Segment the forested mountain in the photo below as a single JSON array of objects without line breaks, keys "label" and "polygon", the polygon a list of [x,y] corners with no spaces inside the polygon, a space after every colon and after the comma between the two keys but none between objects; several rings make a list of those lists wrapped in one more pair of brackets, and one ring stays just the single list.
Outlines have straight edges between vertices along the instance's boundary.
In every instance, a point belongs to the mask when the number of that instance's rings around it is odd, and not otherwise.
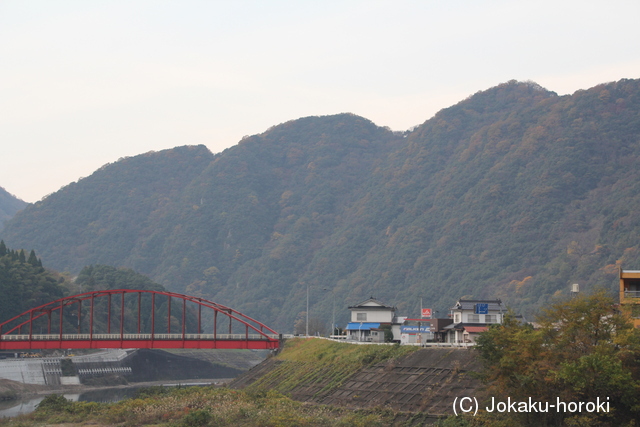
[{"label": "forested mountain", "polygon": [[[4,241],[0,240],[0,323],[8,320],[28,310],[70,295],[96,290],[119,289],[130,289],[164,291],[164,287],[154,282],[147,277],[127,268],[116,268],[111,266],[97,265],[86,266],[73,281],[64,275],[52,270],[44,269],[42,262],[36,255],[35,251],[31,250],[28,256],[23,249],[17,250],[7,248]],[[166,305],[162,301],[158,306],[158,313],[166,315],[167,311]],[[96,319],[96,327],[104,325],[106,319]],[[72,319],[65,319],[65,324],[73,328]],[[135,305],[135,301],[130,301],[131,305]],[[134,323],[136,319],[129,319]],[[149,319],[144,319],[147,324]]]},{"label": "forested mountain", "polygon": [[6,247],[4,242],[0,240],[0,322],[3,322],[27,310],[63,297],[65,279],[57,273],[45,270],[40,260],[32,250],[27,257],[24,250],[14,250]]},{"label": "forested mountain", "polygon": [[498,297],[528,315],[567,290],[571,283],[580,283],[584,290],[600,285],[614,290],[618,266],[640,269],[640,80],[622,80],[561,97],[530,82],[509,82],[478,93],[438,114],[410,132],[397,133],[350,114],[305,118],[278,125],[214,156],[204,147],[180,147],[118,161],[24,209],[8,222],[1,235],[10,246],[35,248],[50,267],[77,273],[86,265],[99,263],[133,268],[175,291],[200,295],[230,306],[285,331],[291,331],[295,317],[304,310],[309,285],[311,316],[330,321],[334,300],[339,321],[347,321],[346,307],[372,295],[398,307],[401,314],[416,316],[420,301],[440,311],[442,317],[459,296]]},{"label": "forested mountain", "polygon": [[0,230],[4,227],[4,222],[14,216],[16,212],[24,208],[28,204],[7,192],[4,188],[0,187]]},{"label": "forested mountain", "polygon": [[[135,255],[142,245],[148,246],[146,254],[153,256],[153,252],[162,248],[152,241],[159,232],[158,226],[171,229],[177,225],[175,216],[166,206],[177,201],[186,185],[196,178],[214,157],[204,146],[193,147],[181,147],[159,153],[150,153],[124,159],[112,164],[105,165],[90,176],[67,186],[43,200],[29,206],[28,212],[22,212],[10,222],[13,231],[7,230],[6,235],[11,237],[5,242],[14,247],[32,247],[45,258],[47,267],[76,274],[85,266],[91,264],[107,264],[117,266],[129,266],[131,257],[136,258],[136,268],[145,262]],[[139,268],[145,272],[150,272],[148,268]]]}]

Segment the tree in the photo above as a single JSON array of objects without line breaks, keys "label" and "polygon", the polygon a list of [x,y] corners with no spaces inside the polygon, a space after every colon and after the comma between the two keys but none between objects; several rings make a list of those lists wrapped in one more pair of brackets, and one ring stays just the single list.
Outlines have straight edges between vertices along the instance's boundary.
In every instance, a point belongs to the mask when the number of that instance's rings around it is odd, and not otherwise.
[{"label": "tree", "polygon": [[93,290],[126,289],[165,291],[164,287],[148,278],[148,277],[128,268],[117,268],[112,266],[102,265],[91,265],[82,269],[75,281],[78,288],[77,292]]},{"label": "tree", "polygon": [[[309,335],[313,336],[316,335],[325,335],[327,330],[326,325],[320,318],[316,317],[310,317],[308,322],[308,327]],[[307,327],[306,320],[306,312],[300,312],[297,316],[294,325],[294,334],[298,335],[302,335],[306,334]]]},{"label": "tree", "polygon": [[296,317],[294,323],[294,335],[304,335],[306,332],[306,312],[300,312]]},{"label": "tree", "polygon": [[392,342],[394,338],[392,328],[390,324],[384,324],[379,327],[384,331],[385,342]]},{"label": "tree", "polygon": [[0,254],[4,251],[4,255],[0,257],[0,304],[0,319],[6,320],[26,310],[57,299],[63,296],[65,290],[63,277],[57,273],[45,270],[32,250],[28,262],[25,261],[25,255],[23,250],[17,253],[0,242]]},{"label": "tree", "polygon": [[477,339],[477,346],[483,366],[482,378],[488,383],[488,393],[498,399],[526,401],[530,398],[536,401],[554,403],[559,399],[564,402],[592,402],[606,400],[612,409],[610,413],[582,412],[510,413],[502,415],[521,425],[555,425],[575,423],[582,425],[617,425],[630,422],[640,416],[640,372],[638,365],[640,358],[640,334],[623,314],[616,310],[613,299],[602,290],[589,296],[581,296],[553,305],[539,317],[540,329],[535,329],[529,325],[519,323],[512,315],[506,316],[503,324],[493,326]]},{"label": "tree", "polygon": [[34,250],[31,250],[29,257],[27,261],[30,264],[35,267],[39,267],[39,261],[36,255]]}]

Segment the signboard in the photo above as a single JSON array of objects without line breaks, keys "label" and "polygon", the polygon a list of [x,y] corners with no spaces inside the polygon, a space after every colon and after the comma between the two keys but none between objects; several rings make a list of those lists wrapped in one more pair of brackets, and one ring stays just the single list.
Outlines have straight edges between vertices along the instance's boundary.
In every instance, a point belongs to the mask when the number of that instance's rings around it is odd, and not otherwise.
[{"label": "signboard", "polygon": [[411,334],[424,333],[429,333],[430,331],[430,326],[420,326],[422,327],[414,326],[401,326],[401,333]]},{"label": "signboard", "polygon": [[422,308],[422,312],[421,314],[422,318],[431,318],[432,316],[432,309],[428,308]]},{"label": "signboard", "polygon": [[475,314],[488,314],[489,312],[489,307],[488,309],[489,304],[487,303],[477,303],[475,306]]}]

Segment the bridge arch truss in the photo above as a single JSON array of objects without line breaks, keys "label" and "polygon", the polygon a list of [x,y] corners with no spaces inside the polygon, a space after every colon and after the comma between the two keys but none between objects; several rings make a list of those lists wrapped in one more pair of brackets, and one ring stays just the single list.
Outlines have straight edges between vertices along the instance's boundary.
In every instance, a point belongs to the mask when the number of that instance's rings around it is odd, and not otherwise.
[{"label": "bridge arch truss", "polygon": [[115,290],[93,291],[65,297],[31,309],[0,324],[0,350],[31,349],[122,348],[181,348],[274,349],[279,347],[280,338],[277,332],[260,322],[229,307],[198,297],[163,291],[119,289]]}]

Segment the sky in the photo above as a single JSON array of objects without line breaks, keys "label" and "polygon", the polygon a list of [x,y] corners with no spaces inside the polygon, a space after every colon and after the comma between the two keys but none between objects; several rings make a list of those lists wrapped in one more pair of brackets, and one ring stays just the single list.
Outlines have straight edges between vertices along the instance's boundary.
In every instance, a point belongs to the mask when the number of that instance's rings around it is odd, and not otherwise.
[{"label": "sky", "polygon": [[243,136],[261,133],[275,125],[302,117],[350,112],[366,118],[379,125],[402,131],[422,123],[438,112],[477,92],[510,80],[533,81],[561,95],[624,78],[640,78],[640,4],[637,0],[577,1],[387,0],[282,0],[138,1],[0,0],[0,187],[28,202],[34,202],[120,158],[184,145],[205,144],[214,154],[238,143]]}]

